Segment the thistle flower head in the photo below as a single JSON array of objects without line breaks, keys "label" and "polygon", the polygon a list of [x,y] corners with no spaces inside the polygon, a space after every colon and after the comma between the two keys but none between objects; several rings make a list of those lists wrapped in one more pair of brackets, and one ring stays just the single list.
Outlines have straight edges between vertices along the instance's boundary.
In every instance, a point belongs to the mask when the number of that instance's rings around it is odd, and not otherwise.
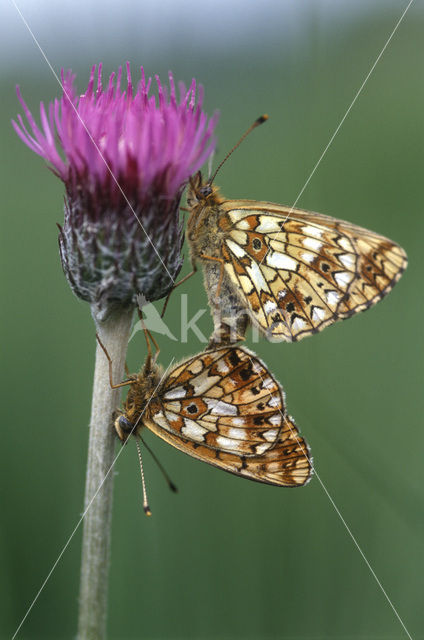
[{"label": "thistle flower head", "polygon": [[37,124],[17,88],[17,93],[28,123],[28,129],[20,115],[13,123],[16,132],[29,148],[45,159],[51,169],[65,184],[65,222],[59,236],[62,264],[68,280],[75,294],[91,303],[98,319],[105,319],[114,308],[134,304],[136,296],[140,292],[150,300],[162,298],[170,289],[182,265],[180,254],[183,238],[178,209],[182,192],[189,176],[199,169],[213,151],[215,140],[213,134],[217,117],[209,119],[202,109],[203,92],[193,80],[189,89],[180,84],[178,99],[173,76],[169,73],[169,90],[156,78],[157,97],[151,94],[152,80],[146,78],[141,67],[141,80],[134,89],[128,62],[126,89],[121,91],[121,68],[110,76],[107,87],[102,87],[102,66],[92,68],[87,90],[78,97],[74,87],[74,75],[69,71],[62,74],[63,96],[51,102],[46,109],[42,102],[40,108],[41,129]]}]

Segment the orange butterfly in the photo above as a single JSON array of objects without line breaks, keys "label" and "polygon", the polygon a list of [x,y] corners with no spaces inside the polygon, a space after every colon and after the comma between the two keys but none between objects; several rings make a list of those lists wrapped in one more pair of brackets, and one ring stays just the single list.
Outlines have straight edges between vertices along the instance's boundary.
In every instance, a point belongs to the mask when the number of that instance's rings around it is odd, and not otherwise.
[{"label": "orange butterfly", "polygon": [[[167,442],[186,454],[224,470],[252,480],[275,485],[292,487],[304,485],[311,477],[312,468],[308,445],[300,435],[292,418],[287,414],[283,389],[259,359],[248,350],[230,346],[205,351],[182,362],[165,375],[149,354],[140,373],[129,376],[127,380],[113,387],[130,385],[123,410],[115,419],[116,432],[123,443],[133,434],[138,435],[145,426]],[[100,344],[111,362],[106,350],[99,339]]]},{"label": "orange butterfly", "polygon": [[[338,320],[347,318],[372,306],[391,290],[407,266],[407,255],[399,245],[380,235],[349,223],[320,214],[261,201],[247,200],[225,200],[212,183],[215,176],[205,183],[199,171],[190,180],[187,198],[190,213],[187,226],[187,237],[190,247],[193,271],[189,276],[196,271],[198,261],[202,264],[206,289],[213,314],[215,331],[210,344],[236,341],[244,336],[248,325],[252,323],[271,340],[296,341],[319,331]],[[250,130],[265,120],[264,116],[254,123]]]}]

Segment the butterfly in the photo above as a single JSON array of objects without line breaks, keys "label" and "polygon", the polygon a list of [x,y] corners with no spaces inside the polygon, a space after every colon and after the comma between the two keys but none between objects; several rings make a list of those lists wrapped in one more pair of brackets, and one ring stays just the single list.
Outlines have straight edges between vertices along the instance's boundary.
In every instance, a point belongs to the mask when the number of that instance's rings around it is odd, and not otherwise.
[{"label": "butterfly", "polygon": [[126,442],[131,434],[139,435],[145,426],[177,449],[197,459],[242,477],[274,485],[292,487],[304,485],[311,478],[312,466],[308,445],[300,435],[292,418],[287,414],[283,389],[257,357],[247,349],[228,346],[202,352],[184,361],[163,376],[161,369],[149,355],[140,373],[132,375],[123,383],[130,386],[123,408],[115,420],[115,429],[121,441]]},{"label": "butterfly", "polygon": [[407,265],[407,255],[400,246],[383,236],[350,223],[320,214],[266,202],[250,200],[225,200],[211,181],[204,182],[199,172],[190,178],[187,199],[190,214],[187,225],[187,234],[193,270],[189,277],[197,270],[197,263],[201,262],[204,272],[204,282],[213,316],[215,330],[209,345],[234,342],[242,338],[251,323],[271,340],[293,342],[320,331],[335,322],[349,317],[372,306],[388,293],[400,278]]}]

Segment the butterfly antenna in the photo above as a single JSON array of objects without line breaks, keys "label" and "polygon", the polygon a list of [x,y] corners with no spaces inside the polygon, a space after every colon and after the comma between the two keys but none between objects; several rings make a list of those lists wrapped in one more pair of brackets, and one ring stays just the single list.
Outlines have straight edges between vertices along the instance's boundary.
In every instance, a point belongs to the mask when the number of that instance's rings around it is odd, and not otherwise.
[{"label": "butterfly antenna", "polygon": [[268,120],[268,115],[264,114],[255,120],[255,121],[246,131],[241,137],[237,143],[227,154],[218,166],[213,175],[208,181],[208,184],[211,185],[214,181],[217,174],[222,166],[233,153],[240,145],[243,141],[254,129]]},{"label": "butterfly antenna", "polygon": [[143,494],[143,507],[144,511],[147,516],[151,516],[152,514],[151,510],[148,503],[147,496],[145,481],[143,464],[141,450],[138,441],[136,440],[137,451],[139,459]]},{"label": "butterfly antenna", "polygon": [[154,460],[161,471],[171,491],[178,493],[178,489],[174,483],[173,483],[168,474],[159,460],[152,450],[147,444],[144,440],[144,439],[140,437],[141,441],[143,442],[143,446],[147,449]]},{"label": "butterfly antenna", "polygon": [[212,166],[215,153],[214,150],[210,156],[209,155],[208,166],[208,180],[212,174]]}]

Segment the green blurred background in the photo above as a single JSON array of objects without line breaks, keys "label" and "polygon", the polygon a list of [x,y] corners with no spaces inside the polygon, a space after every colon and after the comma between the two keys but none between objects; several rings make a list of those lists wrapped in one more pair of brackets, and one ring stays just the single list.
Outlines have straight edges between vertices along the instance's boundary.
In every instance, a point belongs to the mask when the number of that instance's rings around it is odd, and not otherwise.
[{"label": "green blurred background", "polygon": [[[311,446],[318,473],[413,638],[423,637],[423,449],[422,262],[424,226],[422,207],[424,135],[423,6],[414,3],[297,205],[349,220],[395,239],[407,250],[411,264],[390,296],[371,310],[294,345],[261,342],[253,347],[286,388],[288,407]],[[180,489],[178,496],[170,494],[157,468],[146,454],[146,473],[153,518],[143,516],[136,448],[128,445],[116,464],[110,591],[109,638],[152,638],[297,638],[405,638],[405,633],[316,476],[306,488],[291,491],[242,480],[188,458],[147,433],[148,440]],[[71,66],[78,74],[78,87],[83,91],[91,64],[103,59],[107,74],[127,59],[165,77],[168,68],[188,83],[193,75],[205,85],[207,111],[220,110],[218,161],[256,116],[266,111],[271,119],[245,142],[221,171],[218,182],[227,196],[293,203],[405,7],[407,2],[300,2],[238,2],[125,3],[119,10],[110,3],[82,2],[63,4],[24,2],[19,5],[55,69]],[[62,222],[63,186],[17,138],[9,123],[19,109],[13,87],[18,82],[35,115],[39,102],[60,94],[58,85],[11,3],[3,21],[1,77],[2,96],[0,124],[2,155],[1,311],[2,415],[0,579],[1,637],[11,637],[78,521],[82,510],[95,336],[88,306],[72,296],[59,265],[56,222]],[[76,629],[81,533],[79,528],[22,627],[19,638],[72,638]],[[160,338],[162,364],[204,348],[192,333],[187,345]],[[200,274],[178,293],[188,293],[189,316],[207,305]],[[130,342],[129,367],[136,371],[145,357],[145,345],[140,333]],[[180,335],[180,296],[175,292],[167,315],[171,331]],[[198,324],[206,336],[212,331],[208,312]]]}]

